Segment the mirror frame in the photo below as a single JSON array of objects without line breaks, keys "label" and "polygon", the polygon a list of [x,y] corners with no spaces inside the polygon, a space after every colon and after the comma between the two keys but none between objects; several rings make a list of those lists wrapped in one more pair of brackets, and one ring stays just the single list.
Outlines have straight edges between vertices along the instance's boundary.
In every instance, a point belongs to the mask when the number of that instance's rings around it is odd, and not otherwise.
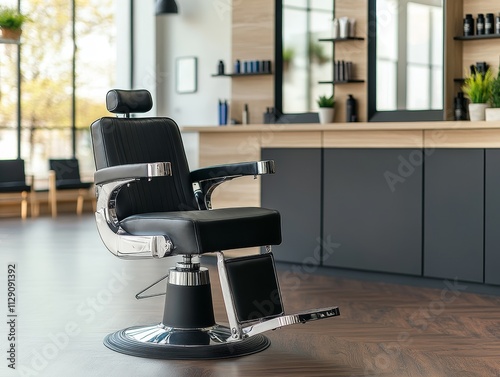
[{"label": "mirror frame", "polygon": [[[367,95],[367,114],[369,122],[386,122],[409,121],[445,121],[445,99],[446,95],[445,90],[445,70],[444,47],[443,50],[443,109],[439,110],[405,110],[383,111],[377,111],[376,106],[376,59],[376,47],[377,37],[376,32],[377,28],[376,5],[376,0],[368,0],[368,78],[367,82],[368,86]],[[443,0],[443,28],[445,28],[445,0]],[[442,34],[444,39],[445,33]],[[445,41],[443,39],[443,47]]]},{"label": "mirror frame", "polygon": [[283,32],[282,28],[283,26],[283,0],[275,0],[275,55],[274,60],[275,64],[274,75],[274,107],[279,115],[279,117],[275,123],[319,123],[319,116],[317,112],[293,113],[284,114],[283,111],[283,42],[282,38]]}]

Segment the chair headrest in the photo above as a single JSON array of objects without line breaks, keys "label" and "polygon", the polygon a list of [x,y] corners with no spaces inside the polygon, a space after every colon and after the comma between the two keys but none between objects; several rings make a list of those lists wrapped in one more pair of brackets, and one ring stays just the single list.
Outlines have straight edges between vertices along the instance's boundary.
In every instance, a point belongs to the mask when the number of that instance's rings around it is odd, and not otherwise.
[{"label": "chair headrest", "polygon": [[106,106],[108,111],[112,113],[130,114],[131,113],[143,113],[151,110],[153,103],[151,95],[149,91],[144,89],[132,90],[111,89],[106,96]]}]

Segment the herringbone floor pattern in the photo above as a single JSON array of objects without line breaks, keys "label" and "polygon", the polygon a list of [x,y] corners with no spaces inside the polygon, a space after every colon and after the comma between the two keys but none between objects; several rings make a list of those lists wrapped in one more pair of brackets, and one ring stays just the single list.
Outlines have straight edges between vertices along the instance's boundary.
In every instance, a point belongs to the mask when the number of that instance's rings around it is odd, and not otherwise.
[{"label": "herringbone floor pattern", "polygon": [[[331,376],[352,377],[373,376],[410,377],[500,377],[500,297],[470,293],[468,283],[449,281],[438,282],[439,288],[434,289],[315,275],[295,274],[288,266],[280,267],[279,275],[286,311],[290,313],[310,308],[338,305],[341,310],[341,317],[285,328],[267,333],[272,343],[270,348],[258,354],[235,359],[202,361],[166,361],[136,358],[112,352],[101,344],[106,334],[128,326],[155,323],[162,319],[163,298],[136,301],[133,297],[137,292],[161,276],[173,262],[168,260],[123,261],[108,253],[99,239],[92,216],[62,216],[54,220],[47,218],[0,221],[0,301],[6,308],[6,280],[4,272],[8,263],[16,263],[18,267],[18,348],[17,359],[18,375],[61,377],[212,376]],[[219,322],[226,321],[216,271],[210,266],[216,316]],[[0,367],[0,376],[16,376],[3,357]],[[0,327],[0,344],[5,349],[7,325]]]}]

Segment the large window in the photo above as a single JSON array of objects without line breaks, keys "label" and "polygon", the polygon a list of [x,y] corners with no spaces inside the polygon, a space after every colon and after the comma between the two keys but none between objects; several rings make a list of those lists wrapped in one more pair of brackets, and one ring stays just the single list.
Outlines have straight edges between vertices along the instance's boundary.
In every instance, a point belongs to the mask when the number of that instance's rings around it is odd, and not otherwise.
[{"label": "large window", "polygon": [[[105,93],[114,86],[115,58],[115,0],[21,0],[20,5],[21,11],[29,15],[32,21],[24,25],[20,48],[20,71],[21,77],[20,118],[17,111],[17,46],[4,44],[0,46],[0,158],[18,158],[18,126],[21,130],[20,157],[25,159],[28,171],[38,176],[46,176],[48,169],[48,159],[76,156],[80,161],[82,174],[91,174],[94,169],[90,143],[89,126],[94,119],[108,115],[104,105]],[[19,6],[17,1],[0,1],[0,5]]]}]

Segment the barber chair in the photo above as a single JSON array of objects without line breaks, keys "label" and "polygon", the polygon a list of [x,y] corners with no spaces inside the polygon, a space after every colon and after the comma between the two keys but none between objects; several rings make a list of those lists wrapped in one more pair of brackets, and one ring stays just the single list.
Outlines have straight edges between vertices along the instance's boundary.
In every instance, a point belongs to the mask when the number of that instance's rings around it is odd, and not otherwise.
[{"label": "barber chair", "polygon": [[[112,350],[134,356],[163,359],[212,359],[242,356],[262,351],[270,345],[270,340],[261,333],[286,326],[340,315],[338,306],[306,311],[296,314],[285,314],[271,248],[281,242],[280,214],[275,210],[260,208],[233,208],[211,209],[211,195],[218,185],[241,176],[254,176],[274,173],[274,161],[247,162],[214,166],[193,171],[189,170],[178,125],[171,119],[159,117],[131,118],[129,114],[148,112],[152,106],[151,94],[145,90],[110,90],[105,98],[108,111],[125,116],[101,118],[90,125],[96,169],[95,180],[97,199],[96,220],[98,231],[105,246],[116,256],[125,259],[179,257],[176,266],[168,269],[164,316],[159,323],[128,328],[112,333],[105,338],[104,344]],[[215,322],[208,269],[200,266],[200,259],[210,252],[216,255],[218,272],[229,325],[225,326]],[[257,246],[266,248],[262,254],[229,258],[224,255],[224,251]],[[140,292],[137,298],[148,297],[144,292],[162,279]]]}]

